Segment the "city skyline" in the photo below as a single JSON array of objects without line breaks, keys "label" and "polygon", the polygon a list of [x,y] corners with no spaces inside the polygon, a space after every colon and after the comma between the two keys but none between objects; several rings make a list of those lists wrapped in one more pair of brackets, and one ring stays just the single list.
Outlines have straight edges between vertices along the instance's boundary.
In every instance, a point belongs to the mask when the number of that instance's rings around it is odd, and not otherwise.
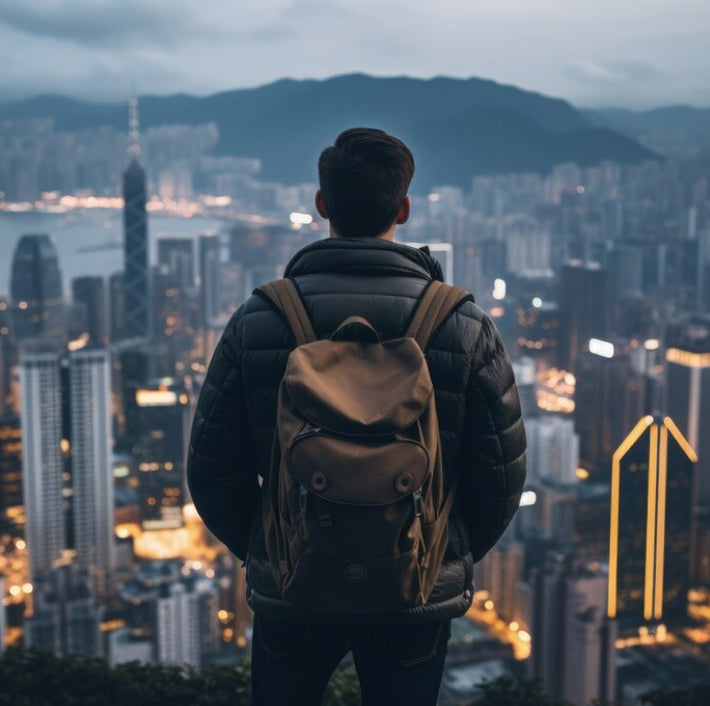
[{"label": "city skyline", "polygon": [[[358,71],[379,75],[482,77],[567,99],[580,106],[646,108],[679,103],[710,107],[709,68],[701,59],[710,22],[707,5],[697,0],[682,0],[672,6],[659,0],[619,4],[606,0],[591,7],[573,6],[558,0],[532,5],[517,0],[513,5],[480,7],[453,0],[432,6],[419,2],[394,7],[384,14],[373,1],[328,3],[317,0],[291,0],[238,12],[223,0],[213,0],[197,9],[185,1],[172,5],[173,11],[166,14],[158,0],[117,4],[64,0],[47,7],[35,2],[0,7],[0,60],[5,68],[0,80],[0,102],[50,92],[100,99],[116,99],[134,92],[164,94],[186,91],[202,95],[232,88],[256,86],[282,78],[319,78]],[[13,61],[21,53],[32,53],[33,64]]]},{"label": "city skyline", "polygon": [[[211,384],[210,360],[228,319],[258,284],[281,276],[297,251],[328,234],[328,223],[313,214],[314,183],[273,182],[256,160],[209,154],[218,135],[210,128],[165,126],[144,132],[139,146],[137,104],[131,102],[129,154],[123,132],[96,129],[82,143],[60,134],[44,145],[46,123],[40,119],[7,127],[5,140],[16,150],[0,164],[1,183],[11,197],[0,212],[0,264],[10,275],[0,280],[0,597],[0,645],[48,648],[58,655],[104,656],[111,666],[131,661],[207,668],[244,657],[252,636],[243,567],[201,522],[184,481],[186,450],[198,395]],[[538,676],[550,697],[574,703],[707,682],[710,634],[710,472],[703,436],[710,408],[710,176],[705,155],[677,150],[664,161],[557,163],[548,170],[476,176],[459,185],[439,184],[412,196],[412,218],[397,233],[396,250],[427,245],[449,280],[470,291],[498,329],[515,369],[528,438],[527,478],[518,513],[499,543],[476,565],[473,607],[454,626],[441,701],[445,706],[472,698],[484,673]],[[197,207],[200,218],[169,218],[163,208],[176,203]],[[73,159],[79,144],[88,147],[84,161]],[[123,185],[123,200],[110,196]],[[33,134],[40,147],[27,149]]]}]

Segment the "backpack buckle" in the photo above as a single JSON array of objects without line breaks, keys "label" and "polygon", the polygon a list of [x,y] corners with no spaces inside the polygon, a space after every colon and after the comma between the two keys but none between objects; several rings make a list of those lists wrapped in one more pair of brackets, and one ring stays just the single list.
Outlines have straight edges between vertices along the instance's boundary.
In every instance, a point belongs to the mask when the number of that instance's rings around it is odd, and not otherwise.
[{"label": "backpack buckle", "polygon": [[318,496],[315,496],[316,500],[316,507],[319,526],[323,528],[332,526],[333,522],[327,502]]},{"label": "backpack buckle", "polygon": [[415,517],[421,517],[423,514],[423,508],[422,493],[421,489],[417,489],[412,493],[413,503],[414,503]]}]

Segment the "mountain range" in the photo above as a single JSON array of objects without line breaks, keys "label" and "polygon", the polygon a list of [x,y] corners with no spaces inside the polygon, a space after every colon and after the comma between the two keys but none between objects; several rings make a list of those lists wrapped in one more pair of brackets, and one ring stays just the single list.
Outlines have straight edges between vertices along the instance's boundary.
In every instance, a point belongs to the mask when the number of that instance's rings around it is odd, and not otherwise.
[{"label": "mountain range", "polygon": [[[261,179],[287,183],[315,182],[317,154],[342,130],[355,125],[378,126],[402,138],[412,148],[417,164],[414,191],[422,191],[438,184],[454,184],[467,188],[474,175],[530,171],[545,172],[557,163],[572,162],[584,167],[605,160],[634,163],[657,156],[629,135],[609,127],[616,122],[604,116],[582,112],[565,101],[480,78],[458,79],[439,77],[427,80],[401,77],[377,78],[357,73],[324,80],[282,80],[256,88],[234,90],[203,97],[184,94],[141,97],[141,128],[177,123],[194,125],[215,122],[220,132],[217,154],[260,158],[262,165]],[[127,105],[82,102],[58,95],[46,95],[14,103],[0,104],[0,120],[52,117],[57,130],[73,131],[107,124],[123,130],[127,121]]]},{"label": "mountain range", "polygon": [[671,140],[687,140],[706,143],[710,141],[710,109],[678,105],[658,108],[646,111],[635,111],[611,108],[593,111],[584,109],[581,114],[594,125],[606,127],[636,137],[661,137]]}]

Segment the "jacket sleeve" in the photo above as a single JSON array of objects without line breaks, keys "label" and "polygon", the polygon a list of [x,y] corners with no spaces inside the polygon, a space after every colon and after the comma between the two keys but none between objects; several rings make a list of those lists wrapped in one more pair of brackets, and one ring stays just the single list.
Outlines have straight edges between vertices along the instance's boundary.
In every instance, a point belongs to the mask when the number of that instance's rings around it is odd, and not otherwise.
[{"label": "jacket sleeve", "polygon": [[526,441],[518,394],[511,365],[499,334],[490,318],[486,316],[483,320],[469,374],[466,396],[466,409],[460,461],[458,497],[459,510],[467,528],[474,561],[479,561],[496,543],[512,519],[518,507],[525,479],[525,455]]},{"label": "jacket sleeve", "polygon": [[239,558],[244,560],[247,551],[250,521],[259,504],[260,489],[258,483],[255,447],[248,423],[241,366],[243,306],[230,320],[214,352],[198,402],[193,424],[188,454],[187,469],[188,485],[197,510],[208,528]]}]

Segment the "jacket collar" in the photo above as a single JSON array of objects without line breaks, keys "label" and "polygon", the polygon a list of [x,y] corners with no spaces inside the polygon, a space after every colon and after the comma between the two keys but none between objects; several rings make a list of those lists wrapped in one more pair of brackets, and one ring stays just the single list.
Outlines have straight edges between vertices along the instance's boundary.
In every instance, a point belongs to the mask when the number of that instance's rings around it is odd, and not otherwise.
[{"label": "jacket collar", "polygon": [[403,244],[367,237],[369,238],[328,238],[316,241],[302,249],[291,259],[284,272],[284,277],[294,277],[317,273],[336,273],[358,275],[393,275],[417,277],[428,280],[436,279],[443,281],[442,269],[438,261],[431,257],[427,248],[417,249]]}]

